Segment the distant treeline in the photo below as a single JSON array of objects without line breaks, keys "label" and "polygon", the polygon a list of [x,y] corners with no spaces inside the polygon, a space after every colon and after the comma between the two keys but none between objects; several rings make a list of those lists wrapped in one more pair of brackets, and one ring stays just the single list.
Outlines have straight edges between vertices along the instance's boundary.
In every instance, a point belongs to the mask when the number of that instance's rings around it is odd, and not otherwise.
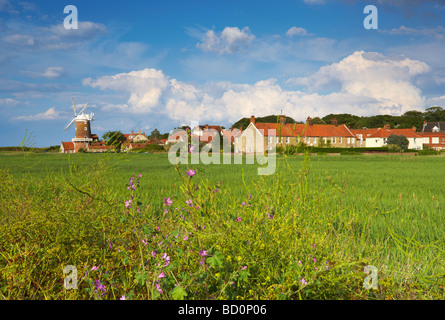
[{"label": "distant treeline", "polygon": [[[399,116],[387,115],[365,116],[359,116],[348,114],[330,114],[321,118],[317,117],[313,118],[313,124],[331,124],[332,119],[336,118],[339,124],[344,124],[353,129],[370,128],[377,128],[389,124],[393,128],[411,128],[415,126],[418,132],[422,130],[424,121],[430,122],[443,121],[445,122],[445,110],[440,107],[436,106],[428,108],[423,112],[414,110],[405,112],[404,114]],[[272,123],[277,122],[279,115],[273,115],[269,116],[255,118],[255,122],[259,123],[263,123],[267,122]],[[243,118],[233,124],[232,128],[239,128],[242,126],[243,129],[247,128],[250,122],[250,118]],[[296,121],[292,118],[286,116],[286,123],[305,123],[301,121]]]},{"label": "distant treeline", "polygon": [[0,151],[25,151],[44,152],[59,152],[60,150],[60,146],[58,145],[56,146],[52,146],[44,148],[23,147],[19,146],[0,147]]}]

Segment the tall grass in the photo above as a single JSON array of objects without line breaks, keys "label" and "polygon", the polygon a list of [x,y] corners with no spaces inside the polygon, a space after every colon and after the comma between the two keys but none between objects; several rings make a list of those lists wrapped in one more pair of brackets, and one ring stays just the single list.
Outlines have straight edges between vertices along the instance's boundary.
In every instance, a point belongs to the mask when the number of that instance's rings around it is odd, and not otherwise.
[{"label": "tall grass", "polygon": [[[399,183],[393,172],[400,174],[400,180],[419,176],[419,172],[436,162],[425,157],[420,161],[403,158],[369,158],[360,156],[324,157],[279,157],[276,174],[269,176],[256,176],[256,167],[251,165],[182,165],[174,168],[163,155],[109,155],[73,155],[67,164],[60,155],[24,157],[20,167],[28,169],[21,172],[13,161],[3,162],[0,174],[0,293],[3,299],[118,299],[123,296],[130,299],[443,299],[444,259],[444,217],[440,212],[443,196],[433,189],[429,189],[427,180],[417,179],[425,185],[422,190],[409,180]],[[363,287],[365,265],[374,265],[378,268],[379,290],[368,290]],[[65,290],[63,268],[73,264],[78,270],[78,290]],[[197,173],[190,177],[185,173],[190,168]],[[421,173],[428,178],[432,172]]]}]

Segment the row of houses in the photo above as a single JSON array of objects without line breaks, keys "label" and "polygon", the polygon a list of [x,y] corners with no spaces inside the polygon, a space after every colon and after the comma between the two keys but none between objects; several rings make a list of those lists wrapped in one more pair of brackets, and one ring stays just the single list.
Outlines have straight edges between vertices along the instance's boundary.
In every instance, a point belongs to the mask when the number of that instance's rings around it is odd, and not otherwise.
[{"label": "row of houses", "polygon": [[416,127],[409,129],[396,129],[386,125],[381,128],[374,128],[352,129],[343,124],[339,125],[337,120],[334,118],[331,124],[313,124],[312,118],[308,117],[305,124],[286,123],[286,116],[280,116],[279,122],[275,123],[256,123],[252,114],[248,127],[243,131],[235,135],[234,146],[235,153],[246,153],[263,152],[279,145],[285,147],[289,145],[295,145],[301,142],[309,146],[324,146],[348,148],[349,147],[381,147],[387,145],[387,140],[390,135],[401,135],[407,138],[409,143],[408,148],[411,149],[421,150],[426,146],[439,150],[445,149],[445,122],[436,122],[424,123],[422,132],[417,132]]},{"label": "row of houses", "polygon": [[[145,134],[145,132],[141,132],[141,129],[137,133],[133,131],[129,134],[124,134],[126,140],[122,143],[121,150],[125,152],[141,149],[151,144],[155,144],[163,146],[167,143],[167,139],[149,139]],[[113,150],[113,146],[109,146],[103,141],[99,141],[99,137],[95,134],[91,134],[91,140],[81,146],[84,151],[88,152],[99,153],[108,151]],[[61,153],[72,153],[79,152],[79,146],[76,146],[75,140],[71,142],[62,142],[60,150]]]}]

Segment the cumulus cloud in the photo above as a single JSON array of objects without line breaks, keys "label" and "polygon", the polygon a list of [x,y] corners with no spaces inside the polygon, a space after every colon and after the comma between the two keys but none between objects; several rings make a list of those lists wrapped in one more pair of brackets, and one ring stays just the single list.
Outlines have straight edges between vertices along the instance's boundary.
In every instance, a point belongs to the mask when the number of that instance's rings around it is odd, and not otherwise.
[{"label": "cumulus cloud", "polygon": [[60,112],[54,109],[56,108],[53,107],[51,108],[50,108],[46,111],[42,113],[39,113],[34,115],[18,116],[12,119],[15,119],[13,120],[30,121],[51,120],[56,120],[60,118]]},{"label": "cumulus cloud", "polygon": [[[94,80],[90,78],[84,80],[82,84],[96,88],[120,92],[123,102],[104,104],[103,109],[145,115],[162,114],[171,119],[182,121],[235,121],[242,117],[265,115],[276,113],[281,110],[296,119],[304,120],[307,115],[320,116],[334,112],[362,115],[379,114],[401,114],[409,110],[422,108],[426,103],[420,89],[413,84],[415,76],[429,72],[429,66],[420,61],[403,58],[388,57],[378,53],[357,51],[338,62],[321,68],[309,77],[289,79],[288,84],[297,84],[307,86],[308,91],[283,89],[274,78],[259,81],[253,84],[238,84],[226,81],[218,82],[210,82],[200,85],[182,82],[168,77],[161,70],[147,69],[98,78]],[[335,83],[338,89],[322,94],[327,88],[332,88]]]},{"label": "cumulus cloud", "polygon": [[195,46],[199,48],[206,52],[213,52],[221,54],[232,54],[241,50],[248,47],[256,37],[251,33],[249,28],[245,27],[241,30],[237,27],[226,27],[221,33],[217,33],[213,30],[208,30],[205,34],[201,42]]},{"label": "cumulus cloud", "polygon": [[308,77],[288,79],[287,83],[293,85],[302,85],[315,91],[340,86],[340,92],[352,96],[373,99],[376,101],[374,108],[377,113],[387,112],[399,114],[414,108],[420,107],[424,105],[425,99],[422,95],[420,90],[412,83],[415,76],[430,72],[430,67],[423,62],[401,57],[388,57],[379,53],[371,52],[357,51],[339,62],[320,68],[319,71]]},{"label": "cumulus cloud", "polygon": [[308,35],[307,30],[301,27],[292,26],[286,33],[286,35],[290,37],[297,36],[304,36]]}]

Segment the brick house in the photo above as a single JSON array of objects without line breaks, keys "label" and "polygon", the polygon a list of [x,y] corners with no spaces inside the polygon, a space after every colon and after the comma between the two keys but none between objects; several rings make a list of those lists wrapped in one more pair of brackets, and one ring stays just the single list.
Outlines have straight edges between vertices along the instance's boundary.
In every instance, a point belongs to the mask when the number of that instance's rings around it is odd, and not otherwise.
[{"label": "brick house", "polygon": [[424,146],[427,146],[436,150],[441,150],[445,149],[445,122],[428,122],[424,121],[422,132],[418,133],[423,137],[423,142]]}]

